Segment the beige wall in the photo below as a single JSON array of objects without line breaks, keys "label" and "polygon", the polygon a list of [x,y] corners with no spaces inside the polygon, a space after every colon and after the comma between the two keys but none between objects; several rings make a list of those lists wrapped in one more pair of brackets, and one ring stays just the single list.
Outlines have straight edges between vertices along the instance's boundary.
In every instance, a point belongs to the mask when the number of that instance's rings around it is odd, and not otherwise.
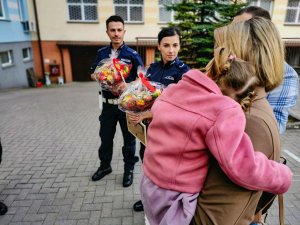
[{"label": "beige wall", "polygon": [[[49,1],[41,0],[36,0],[39,17],[39,22],[41,38],[42,40],[79,41],[102,41],[109,42],[109,40],[105,33],[106,30],[105,25],[105,21],[110,15],[114,14],[113,0],[98,0],[98,6],[99,23],[75,23],[67,22],[68,15],[66,1],[64,0],[53,0]],[[160,29],[163,25],[158,23],[158,0],[144,0],[144,24],[126,24],[125,28],[127,32],[125,37],[125,41],[130,42],[135,42],[135,37],[155,37]],[[285,25],[284,21],[286,13],[286,9],[288,0],[275,0],[273,6],[272,20],[278,28],[283,38],[300,38],[300,25]],[[29,11],[30,21],[35,21],[32,0],[27,0]],[[36,32],[33,32],[33,38],[36,39]]]},{"label": "beige wall", "polygon": [[283,38],[300,38],[300,25],[286,25],[284,24],[287,8],[288,0],[275,0],[274,3],[273,8],[272,19],[273,23],[277,26],[282,37]]},{"label": "beige wall", "polygon": [[[49,1],[41,0],[36,0],[39,20],[40,33],[41,39],[49,41],[53,40],[66,41],[105,41],[110,42],[105,32],[106,30],[105,21],[109,16],[114,14],[114,10],[112,0],[98,0],[98,13],[99,19],[98,23],[80,23],[68,22],[68,14],[66,0],[53,0]],[[158,0],[144,0],[144,24],[125,24],[125,29],[127,30],[125,38],[125,42],[135,42],[137,37],[156,37],[159,30],[162,25],[158,23]],[[34,13],[32,0],[27,0],[30,16],[30,20],[34,21]],[[33,32],[33,38],[37,40],[36,32]]]}]

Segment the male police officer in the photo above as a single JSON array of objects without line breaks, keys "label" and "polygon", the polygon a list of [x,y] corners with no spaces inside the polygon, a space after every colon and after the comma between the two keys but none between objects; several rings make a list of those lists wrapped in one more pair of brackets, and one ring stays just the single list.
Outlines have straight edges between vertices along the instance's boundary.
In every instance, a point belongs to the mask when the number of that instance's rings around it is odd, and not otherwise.
[{"label": "male police officer", "polygon": [[[101,140],[101,144],[98,153],[100,161],[100,166],[92,177],[92,181],[98,181],[108,174],[112,172],[111,163],[113,151],[113,141],[118,121],[122,131],[124,143],[122,148],[122,152],[124,159],[124,166],[123,187],[129,187],[133,181],[133,172],[135,161],[135,137],[128,131],[126,118],[126,114],[119,109],[117,103],[117,96],[108,91],[102,90],[103,100],[103,109],[99,118],[100,124],[100,130],[99,135]],[[137,68],[139,65],[143,66],[143,63],[138,53],[124,44],[123,40],[126,30],[124,30],[124,20],[119,16],[113,15],[106,20],[106,32],[111,41],[110,46],[104,47],[98,50],[95,62],[91,68],[93,72],[98,64],[101,60],[108,58],[113,55],[122,61],[126,63],[132,64],[130,74],[126,79],[127,83],[136,79],[137,75]]]}]

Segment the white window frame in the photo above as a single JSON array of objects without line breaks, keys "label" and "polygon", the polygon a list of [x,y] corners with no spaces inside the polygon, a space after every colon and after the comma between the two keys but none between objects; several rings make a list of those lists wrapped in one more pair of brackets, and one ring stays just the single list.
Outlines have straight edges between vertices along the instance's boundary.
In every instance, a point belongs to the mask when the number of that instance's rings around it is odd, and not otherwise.
[{"label": "white window frame", "polygon": [[0,8],[3,15],[1,17],[0,15],[0,19],[5,19],[5,11],[3,3],[3,0],[0,0]]},{"label": "white window frame", "polygon": [[[166,4],[159,4],[159,0],[158,3],[158,9],[159,9],[158,13],[159,13],[158,17],[159,23],[163,23],[176,22],[175,18],[174,20],[175,12],[176,11],[172,10],[170,11],[171,15],[171,17],[169,21],[164,21],[160,20],[160,9],[163,9],[167,11],[165,5]],[[172,4],[179,2],[175,0],[174,0],[170,0],[173,2],[169,4]]]},{"label": "white window frame", "polygon": [[20,20],[20,21],[24,21],[23,8],[23,6],[21,0],[19,0],[17,1],[19,14]]},{"label": "white window frame", "polygon": [[[32,59],[31,48],[29,47],[25,48],[23,48],[22,51],[22,57],[24,62],[30,61]],[[24,50],[27,54],[27,57],[24,57]]]},{"label": "white window frame", "polygon": [[[261,0],[255,0],[253,1],[252,1],[250,5],[252,5],[256,6],[261,7]],[[270,13],[271,16],[273,12],[273,8],[274,0],[269,0],[271,1],[270,8],[269,10],[265,9]]]},{"label": "white window frame", "polygon": [[[285,21],[284,23],[287,24],[300,24],[300,18],[299,20],[300,14],[300,0],[298,2],[298,6],[288,6],[287,4],[287,7]],[[288,22],[286,21],[288,13],[289,8],[290,9],[296,10],[296,12],[295,21],[293,22]],[[288,2],[289,4],[289,0],[288,0]]]},{"label": "white window frame", "polygon": [[[68,0],[66,0],[68,12],[68,21],[71,22],[98,22],[98,18],[99,18],[98,13],[98,0],[97,1],[96,3],[88,3],[82,2],[85,0],[80,0],[80,2],[78,3],[69,3]],[[84,13],[85,6],[95,6],[96,8],[97,16],[96,14],[97,19],[96,17],[94,20],[91,20],[85,19],[85,11]],[[71,19],[70,16],[70,11],[69,6],[80,6],[81,14],[82,19]]]},{"label": "white window frame", "polygon": [[12,66],[13,64],[12,50],[10,50],[6,51],[0,52],[1,54],[5,53],[4,54],[6,53],[8,57],[8,62],[2,62],[1,58],[0,57],[1,62],[1,66],[4,67]]},{"label": "white window frame", "polygon": [[[127,19],[126,21],[123,17],[124,21],[124,22],[129,23],[143,23],[144,21],[144,0],[142,4],[134,4],[130,3],[130,0],[127,0],[127,3],[113,3],[114,5],[114,10],[116,15],[116,8],[117,6],[126,7],[127,9]],[[131,21],[130,18],[130,8],[132,7],[140,7],[142,12],[142,17],[140,21]]]}]

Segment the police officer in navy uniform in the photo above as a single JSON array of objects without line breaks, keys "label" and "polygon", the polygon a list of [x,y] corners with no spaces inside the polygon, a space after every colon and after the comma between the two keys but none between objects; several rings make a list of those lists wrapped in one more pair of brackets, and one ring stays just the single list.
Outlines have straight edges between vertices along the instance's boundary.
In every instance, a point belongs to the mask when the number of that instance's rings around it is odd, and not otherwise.
[{"label": "police officer in navy uniform", "polygon": [[[93,182],[101,179],[112,172],[111,163],[113,151],[113,141],[116,130],[117,122],[119,122],[122,132],[124,144],[122,148],[122,152],[124,159],[124,166],[123,187],[129,187],[133,181],[133,175],[134,165],[136,162],[135,151],[136,147],[135,142],[135,138],[128,130],[127,125],[126,114],[118,109],[117,98],[119,97],[108,91],[102,90],[103,102],[103,109],[99,118],[100,124],[100,130],[99,135],[101,140],[101,144],[98,153],[100,161],[100,166],[92,177]],[[124,62],[132,65],[130,75],[126,78],[126,82],[128,83],[135,80],[137,76],[137,67],[144,64],[143,63],[138,53],[124,44],[123,40],[126,30],[124,30],[124,20],[119,16],[114,15],[108,18],[106,21],[107,34],[111,41],[110,46],[104,47],[98,50],[96,58],[91,70],[94,71],[98,63],[102,60],[108,58],[112,55]]]},{"label": "police officer in navy uniform", "polygon": [[[158,35],[158,49],[161,54],[161,60],[157,62],[151,64],[147,71],[147,78],[151,81],[159,82],[167,86],[171,84],[176,83],[181,79],[183,74],[189,70],[188,66],[178,59],[178,53],[180,49],[180,33],[178,29],[174,27],[168,27],[161,30]],[[151,111],[137,114],[129,113],[128,118],[134,123],[138,123],[142,121],[147,126],[152,117]],[[137,201],[132,208],[136,211],[143,211],[143,205],[141,201]],[[142,143],[141,145],[140,152],[140,157],[143,162],[145,147]]]}]

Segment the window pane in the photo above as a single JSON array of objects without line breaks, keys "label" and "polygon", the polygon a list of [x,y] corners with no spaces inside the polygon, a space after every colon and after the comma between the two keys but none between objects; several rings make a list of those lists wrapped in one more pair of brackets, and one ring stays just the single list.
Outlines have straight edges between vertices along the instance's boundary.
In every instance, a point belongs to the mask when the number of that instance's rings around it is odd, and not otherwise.
[{"label": "window pane", "polygon": [[172,4],[172,0],[159,0],[159,4],[161,5]]},{"label": "window pane", "polygon": [[295,7],[299,6],[299,0],[289,0],[288,5],[288,6]]},{"label": "window pane", "polygon": [[4,52],[0,52],[0,60],[2,67],[8,66],[12,65],[12,51],[6,51]]},{"label": "window pane", "polygon": [[257,0],[250,0],[250,5],[254,6],[258,6],[258,4]]},{"label": "window pane", "polygon": [[84,3],[92,3],[97,4],[97,0],[83,0]]},{"label": "window pane", "polygon": [[85,6],[84,8],[85,20],[95,20],[99,19],[97,17],[97,7],[95,6]]},{"label": "window pane", "polygon": [[68,3],[81,3],[81,0],[68,0]]},{"label": "window pane", "polygon": [[1,52],[0,54],[1,64],[8,64],[10,62],[9,57],[9,53],[7,52]]},{"label": "window pane", "polygon": [[27,61],[31,60],[31,48],[24,48],[23,50],[22,48],[23,61]]},{"label": "window pane", "polygon": [[115,9],[115,14],[120,16],[122,17],[124,21],[128,21],[127,8],[126,6],[116,6]]},{"label": "window pane", "polygon": [[130,4],[143,4],[143,0],[130,0]]},{"label": "window pane", "polygon": [[81,7],[79,6],[70,5],[69,8],[69,12],[70,20],[82,20],[81,9]]},{"label": "window pane", "polygon": [[142,21],[142,7],[130,7],[130,21]]},{"label": "window pane", "polygon": [[270,12],[271,10],[271,0],[261,0],[261,2],[260,7],[261,7]]},{"label": "window pane", "polygon": [[285,22],[295,22],[296,16],[296,10],[292,9],[289,9],[288,8],[287,13],[286,17]]},{"label": "window pane", "polygon": [[117,4],[127,4],[127,0],[114,0],[114,3]]},{"label": "window pane", "polygon": [[29,53],[27,48],[23,49],[22,48],[23,59],[29,58]]},{"label": "window pane", "polygon": [[159,10],[159,21],[162,22],[170,22],[171,20],[171,11],[167,11],[164,7],[160,7]]},{"label": "window pane", "polygon": [[2,5],[2,1],[0,0],[0,18],[3,17],[4,17],[4,10]]}]

